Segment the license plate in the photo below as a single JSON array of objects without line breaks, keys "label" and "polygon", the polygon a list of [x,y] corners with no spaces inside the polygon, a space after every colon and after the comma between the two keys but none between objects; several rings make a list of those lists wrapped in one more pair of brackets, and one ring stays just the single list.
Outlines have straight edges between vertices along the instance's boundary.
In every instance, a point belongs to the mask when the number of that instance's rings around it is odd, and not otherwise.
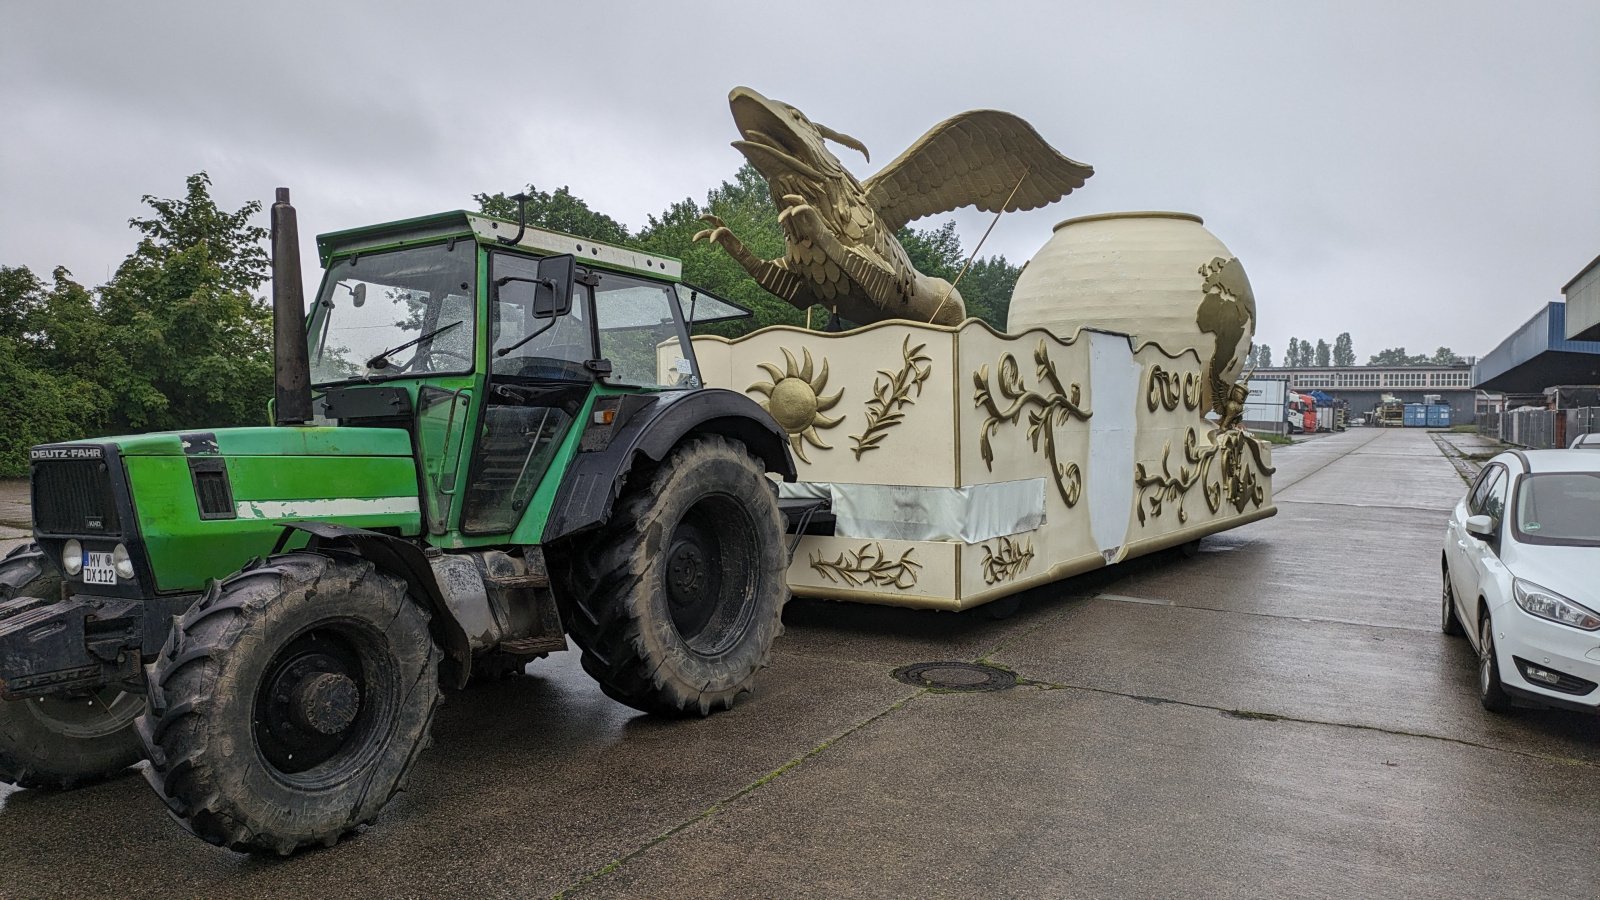
[{"label": "license plate", "polygon": [[83,580],[85,584],[115,585],[117,580],[112,553],[108,552],[84,551]]}]

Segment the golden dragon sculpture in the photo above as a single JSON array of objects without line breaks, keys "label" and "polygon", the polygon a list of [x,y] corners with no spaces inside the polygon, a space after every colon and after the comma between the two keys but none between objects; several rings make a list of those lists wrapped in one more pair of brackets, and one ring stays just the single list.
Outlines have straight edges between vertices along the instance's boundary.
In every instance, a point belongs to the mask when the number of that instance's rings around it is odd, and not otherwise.
[{"label": "golden dragon sculpture", "polygon": [[1052,203],[1084,184],[1094,169],[1058,154],[1028,123],[1015,115],[995,110],[968,111],[941,122],[875,176],[859,182],[826,146],[827,140],[858,151],[871,160],[862,142],[810,120],[795,107],[768,99],[750,88],[736,87],[728,99],[741,139],[732,143],[768,181],[786,239],[785,256],[767,261],[754,254],[715,215],[703,217],[711,227],[694,236],[720,245],[766,290],[803,310],[817,303],[858,325],[899,318],[954,326],[966,318],[962,298],[948,281],[916,271],[894,234],[911,220],[968,206],[991,212],[1032,209]]}]

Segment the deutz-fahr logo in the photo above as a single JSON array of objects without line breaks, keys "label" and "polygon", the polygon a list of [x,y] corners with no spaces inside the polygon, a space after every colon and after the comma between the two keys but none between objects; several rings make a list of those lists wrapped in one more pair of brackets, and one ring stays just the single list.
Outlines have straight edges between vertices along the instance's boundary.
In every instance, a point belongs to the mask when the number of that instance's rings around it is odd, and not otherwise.
[{"label": "deutz-fahr logo", "polygon": [[96,446],[81,447],[37,448],[30,450],[30,460],[85,459],[101,459],[103,455],[103,448]]}]

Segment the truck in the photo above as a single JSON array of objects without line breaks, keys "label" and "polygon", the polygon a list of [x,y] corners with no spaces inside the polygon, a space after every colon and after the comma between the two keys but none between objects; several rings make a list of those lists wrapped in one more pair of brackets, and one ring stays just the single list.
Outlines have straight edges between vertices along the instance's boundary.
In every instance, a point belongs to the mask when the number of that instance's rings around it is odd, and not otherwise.
[{"label": "truck", "polygon": [[148,757],[147,779],[175,818],[200,839],[239,851],[283,854],[336,841],[375,817],[408,780],[446,688],[512,670],[575,643],[585,669],[611,698],[651,714],[692,717],[731,707],[767,663],[787,596],[785,520],[775,485],[796,476],[786,433],[744,393],[702,386],[689,328],[748,312],[682,283],[679,261],[460,211],[326,234],[316,241],[325,272],[308,314],[304,306],[295,212],[283,188],[271,208],[275,384],[270,426],[104,437],[31,449],[34,540],[0,560],[0,781],[57,790],[101,778]]}]

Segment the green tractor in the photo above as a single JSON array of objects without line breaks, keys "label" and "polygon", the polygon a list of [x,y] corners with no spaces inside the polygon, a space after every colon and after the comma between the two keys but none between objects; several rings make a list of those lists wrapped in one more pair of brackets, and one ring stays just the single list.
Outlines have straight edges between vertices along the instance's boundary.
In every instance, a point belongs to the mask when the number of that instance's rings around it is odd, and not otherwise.
[{"label": "green tractor", "polygon": [[303,305],[295,213],[283,188],[271,210],[276,377],[271,426],[114,437],[35,447],[31,452],[35,541],[0,561],[0,782],[56,790],[108,775],[148,757],[147,778],[180,823],[205,841],[238,850],[283,853],[331,843],[375,817],[409,777],[445,688],[519,670],[530,661],[575,642],[584,668],[614,700],[657,715],[700,715],[731,706],[767,662],[786,598],[786,527],[774,480],[796,477],[784,432],[757,404],[737,392],[703,387],[689,339],[690,326],[749,313],[681,283],[680,262],[460,211],[319,236],[325,276],[308,316]]}]

